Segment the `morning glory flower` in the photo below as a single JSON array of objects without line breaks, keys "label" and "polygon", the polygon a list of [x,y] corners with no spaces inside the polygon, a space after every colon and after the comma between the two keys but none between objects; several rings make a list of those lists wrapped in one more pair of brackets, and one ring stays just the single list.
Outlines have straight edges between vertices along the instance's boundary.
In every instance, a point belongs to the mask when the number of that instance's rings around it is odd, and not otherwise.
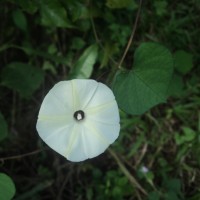
[{"label": "morning glory flower", "polygon": [[116,140],[119,134],[120,127],[119,120],[119,111],[113,92],[105,85],[94,80],[79,79],[75,79],[70,81],[62,81],[58,83],[48,92],[43,101],[39,113],[36,127],[40,137],[44,142],[58,153],[67,158],[68,160],[76,162],[82,161],[87,159],[95,157],[104,152],[108,147],[111,144]]}]

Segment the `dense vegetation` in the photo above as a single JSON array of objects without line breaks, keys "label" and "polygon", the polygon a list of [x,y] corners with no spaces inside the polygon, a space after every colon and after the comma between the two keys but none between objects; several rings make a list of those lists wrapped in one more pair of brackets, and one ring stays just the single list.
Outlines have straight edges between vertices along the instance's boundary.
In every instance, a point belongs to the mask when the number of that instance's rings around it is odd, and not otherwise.
[{"label": "dense vegetation", "polygon": [[[0,199],[7,200],[13,198],[17,200],[54,199],[75,199],[102,200],[109,199],[119,200],[123,199],[152,200],[200,200],[200,71],[200,36],[199,20],[200,0],[185,1],[159,0],[143,1],[140,7],[140,1],[132,0],[107,0],[103,1],[87,0],[0,0],[0,58],[1,62],[0,71]],[[51,87],[60,80],[70,80],[74,78],[91,78],[106,84],[113,89],[120,107],[121,129],[119,138],[107,151],[98,157],[79,163],[71,163],[45,145],[38,135],[35,127],[38,113],[42,100]],[[130,79],[123,74],[134,72],[133,78],[140,71],[141,67],[148,68],[147,64],[141,65],[143,60],[149,61],[151,66],[157,65],[161,68],[156,72],[145,71],[142,75],[148,87],[140,87],[140,83],[134,79]],[[149,89],[158,83],[156,89],[161,90],[162,99],[157,99],[154,94],[148,95]],[[135,83],[141,89],[144,102],[140,102],[139,94],[134,93],[137,89]],[[132,42],[124,59],[123,55],[127,46]],[[156,52],[152,52],[151,48],[156,48]],[[164,55],[159,58],[161,50]],[[172,64],[174,69],[172,74],[171,68]],[[167,89],[167,95],[162,92]],[[135,36],[131,42],[131,35]],[[166,81],[162,85],[162,78]]]}]

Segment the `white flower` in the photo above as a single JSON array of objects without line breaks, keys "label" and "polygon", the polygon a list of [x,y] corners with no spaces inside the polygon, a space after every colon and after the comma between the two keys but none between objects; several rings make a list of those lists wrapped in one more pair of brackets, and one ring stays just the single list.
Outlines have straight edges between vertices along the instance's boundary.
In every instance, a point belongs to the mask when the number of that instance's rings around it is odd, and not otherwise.
[{"label": "white flower", "polygon": [[141,172],[145,174],[149,172],[149,170],[146,166],[142,166],[140,170]]},{"label": "white flower", "polygon": [[48,93],[43,100],[40,110],[36,127],[39,134],[45,143],[57,152],[67,158],[68,160],[76,162],[95,157],[104,152],[109,145],[115,141],[119,134],[120,127],[119,120],[119,113],[117,104],[112,91],[105,85],[92,80],[78,79],[68,81],[62,81],[56,84]]}]

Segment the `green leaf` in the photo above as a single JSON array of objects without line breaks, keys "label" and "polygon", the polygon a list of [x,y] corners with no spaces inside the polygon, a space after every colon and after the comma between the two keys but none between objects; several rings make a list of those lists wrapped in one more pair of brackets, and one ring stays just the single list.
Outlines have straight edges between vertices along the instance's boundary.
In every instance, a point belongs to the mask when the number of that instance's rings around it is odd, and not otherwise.
[{"label": "green leaf", "polygon": [[178,97],[182,95],[183,93],[183,89],[184,85],[182,77],[179,75],[174,73],[170,82],[170,84],[168,90],[168,96],[173,96]]},{"label": "green leaf", "polygon": [[16,190],[15,187],[13,180],[7,175],[3,173],[0,173],[0,199],[3,200],[10,200],[12,199],[14,195]]},{"label": "green leaf", "polygon": [[6,138],[6,137],[8,133],[8,128],[7,123],[4,117],[0,111],[0,141],[1,141]]},{"label": "green leaf", "polygon": [[163,199],[168,200],[181,200],[178,196],[174,191],[170,191],[165,194],[165,198]]},{"label": "green leaf", "polygon": [[42,68],[45,72],[46,70],[49,71],[54,75],[58,74],[57,73],[57,72],[54,65],[52,64],[50,63],[52,62],[47,61],[46,60],[43,64]]},{"label": "green leaf", "polygon": [[154,6],[156,11],[156,14],[160,16],[165,15],[163,14],[167,13],[167,1],[165,0],[159,0],[154,2]]},{"label": "green leaf", "polygon": [[97,11],[96,12],[96,7],[88,7],[87,4],[82,3],[78,1],[68,1],[70,0],[66,1],[64,0],[63,3],[64,4],[67,9],[68,7],[69,13],[69,17],[72,21],[73,22],[74,22],[81,19],[87,19],[91,17],[92,17],[96,16],[94,15]]},{"label": "green leaf", "polygon": [[185,145],[181,145],[178,150],[176,154],[176,156],[174,160],[174,162],[180,163],[181,161],[181,160],[185,159],[185,158],[188,154],[190,150],[190,148],[191,148],[189,144],[188,145],[184,144]]},{"label": "green leaf", "polygon": [[190,142],[194,140],[196,136],[196,132],[190,128],[188,127],[182,127],[183,133],[182,135],[178,133],[175,134],[175,140],[177,145],[180,145],[186,142]]},{"label": "green leaf", "polygon": [[181,50],[177,51],[176,51],[174,55],[174,60],[175,64],[174,66],[176,70],[180,73],[184,75],[188,73],[193,67],[193,61],[192,54],[186,52]]},{"label": "green leaf", "polygon": [[149,171],[145,174],[146,179],[150,182],[153,181],[154,177],[154,176],[153,172]]},{"label": "green leaf", "polygon": [[72,78],[89,78],[91,76],[93,69],[93,67],[96,61],[98,53],[98,46],[96,45],[92,45],[88,47],[83,53],[75,64],[72,70],[71,77]]},{"label": "green leaf", "polygon": [[160,196],[158,192],[152,191],[154,192],[150,192],[148,196],[148,200],[160,200]]},{"label": "green leaf", "polygon": [[105,43],[104,48],[101,52],[100,56],[99,54],[99,59],[101,63],[100,68],[100,69],[105,67],[109,65],[108,64],[110,60],[111,57],[112,59],[112,55],[116,52],[117,52],[117,45],[109,42],[110,43],[106,42],[108,43]]},{"label": "green leaf", "polygon": [[25,31],[26,33],[27,29],[27,21],[25,16],[23,12],[19,9],[15,10],[12,14],[13,20],[16,26],[23,31]]},{"label": "green leaf", "polygon": [[137,115],[143,113],[152,107],[158,104],[166,101],[168,87],[172,76],[173,68],[173,61],[171,53],[164,47],[158,44],[154,43],[144,43],[136,49],[134,57],[134,62],[133,69],[127,72],[120,70],[117,73],[113,83],[113,90],[120,108],[128,113]]},{"label": "green leaf", "polygon": [[189,142],[194,140],[196,136],[196,132],[192,129],[188,127],[182,127],[183,133],[184,133],[185,141]]},{"label": "green leaf", "polygon": [[178,179],[173,179],[169,178],[171,179],[166,179],[163,183],[163,189],[164,187],[166,191],[165,198],[167,200],[178,200],[180,199],[179,196],[181,197],[181,200],[183,196],[181,190],[181,181]]},{"label": "green leaf", "polygon": [[2,70],[2,80],[1,84],[15,91],[19,92],[22,97],[30,97],[34,91],[38,88],[43,81],[44,77],[44,74],[42,70],[38,68],[30,66],[27,64],[18,62],[14,62],[12,63],[11,63]]},{"label": "green leaf", "polygon": [[108,7],[112,9],[117,9],[126,8],[130,6],[133,6],[133,3],[135,7],[135,2],[132,1],[134,0],[107,0],[106,5]]},{"label": "green leaf", "polygon": [[42,0],[44,1],[40,1],[40,9],[42,24],[46,26],[62,27],[66,27],[71,28],[72,26],[69,21],[67,17],[67,13],[65,9],[60,3],[58,0]]},{"label": "green leaf", "polygon": [[28,0],[30,1],[24,0],[16,0],[18,1],[14,0],[14,3],[19,4],[17,5],[21,6],[22,9],[31,14],[34,14],[37,10],[38,9],[37,4],[34,0]]},{"label": "green leaf", "polygon": [[72,41],[71,49],[75,50],[79,50],[83,48],[84,47],[86,43],[82,38],[78,37],[74,37]]}]

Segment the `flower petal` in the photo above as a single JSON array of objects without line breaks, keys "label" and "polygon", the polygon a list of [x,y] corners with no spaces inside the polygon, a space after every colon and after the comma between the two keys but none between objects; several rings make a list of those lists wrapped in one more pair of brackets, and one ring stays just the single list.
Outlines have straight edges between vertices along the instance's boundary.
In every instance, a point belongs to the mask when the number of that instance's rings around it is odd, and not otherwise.
[{"label": "flower petal", "polygon": [[87,144],[85,148],[86,149],[85,151],[87,155],[87,158],[92,158],[97,156],[102,153],[107,149],[109,145],[115,141],[118,136],[119,132],[119,124],[117,125],[111,125],[96,123],[85,123],[84,126],[84,130],[83,134],[84,134],[83,140],[84,138],[84,143]]},{"label": "flower petal", "polygon": [[86,120],[90,120],[100,122],[112,124],[118,124],[119,122],[119,115],[118,108],[117,104],[115,100],[114,100],[110,102],[102,105],[90,108],[89,108],[85,110]]},{"label": "flower petal", "polygon": [[114,100],[115,100],[114,94],[113,94],[112,90],[105,85],[101,83],[98,83],[98,85],[97,90],[96,90],[94,95],[92,97],[86,108],[87,109],[93,107],[99,106],[105,104],[106,104]]},{"label": "flower petal", "polygon": [[[105,143],[109,145],[113,143],[117,138],[119,135],[120,126],[118,122],[118,124],[112,124],[99,122],[91,121],[93,122],[89,122],[85,123],[85,127],[90,130],[92,131],[93,135],[99,136],[98,137],[98,139]],[[87,135],[91,136],[92,135],[88,133]]]},{"label": "flower petal", "polygon": [[79,162],[88,159],[87,150],[87,148],[86,150],[88,144],[86,143],[84,138],[85,138],[83,126],[77,124],[75,128],[73,133],[74,135],[74,140],[72,140],[72,142],[69,146],[69,148],[67,152],[66,153],[65,157],[69,160],[75,162]]},{"label": "flower petal", "polygon": [[64,156],[66,155],[66,151],[68,146],[68,142],[70,141],[70,138],[73,133],[73,129],[74,125],[73,123],[68,124],[64,124],[63,121],[58,121],[54,122],[50,121],[42,121],[42,120],[37,122],[37,129],[40,136],[46,144],[60,154]]},{"label": "flower petal", "polygon": [[58,83],[47,93],[47,94],[44,99],[40,109],[39,116],[40,114],[49,115],[57,115],[70,114],[70,116],[73,112],[73,105],[72,90],[71,85],[69,81],[62,81]]},{"label": "flower petal", "polygon": [[97,156],[105,151],[109,145],[115,141],[119,134],[120,125],[118,124],[113,125],[100,123],[98,122],[94,122],[92,123],[85,123],[78,126],[76,126],[76,131],[75,129],[73,133],[74,135],[74,139],[71,144],[66,156],[68,160],[75,162],[77,162],[85,160],[89,158],[92,158]]},{"label": "flower petal", "polygon": [[79,103],[77,103],[77,109],[84,109],[90,101],[93,96],[95,93],[98,86],[98,82],[94,81],[94,80],[76,79],[71,81],[73,85],[74,92],[77,99],[78,102],[79,100]]}]

